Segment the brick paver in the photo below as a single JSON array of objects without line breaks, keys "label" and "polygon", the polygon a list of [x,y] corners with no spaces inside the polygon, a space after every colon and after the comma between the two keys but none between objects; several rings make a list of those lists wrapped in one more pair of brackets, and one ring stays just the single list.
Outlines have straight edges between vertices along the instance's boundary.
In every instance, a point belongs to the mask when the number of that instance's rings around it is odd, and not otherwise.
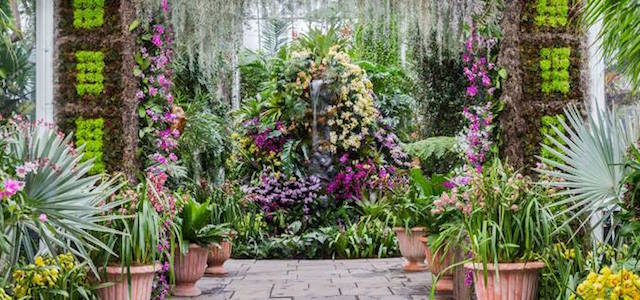
[{"label": "brick paver", "polygon": [[205,277],[199,281],[197,285],[203,291],[202,295],[193,299],[238,299],[242,300],[261,299],[289,299],[293,300],[308,299],[361,300],[428,299],[431,282],[431,276],[428,272],[412,273],[406,273],[401,270],[402,258],[386,259],[328,260],[230,260],[225,263],[225,268],[229,271],[229,275],[224,278]]}]

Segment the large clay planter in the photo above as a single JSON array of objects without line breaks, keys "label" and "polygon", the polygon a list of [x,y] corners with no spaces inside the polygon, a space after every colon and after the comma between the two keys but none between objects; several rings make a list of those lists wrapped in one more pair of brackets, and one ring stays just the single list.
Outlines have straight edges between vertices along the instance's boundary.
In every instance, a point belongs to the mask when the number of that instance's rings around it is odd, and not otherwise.
[{"label": "large clay planter", "polygon": [[420,227],[414,227],[407,231],[405,228],[397,227],[393,229],[398,240],[401,254],[408,262],[403,266],[404,272],[416,272],[425,271],[427,268],[424,262],[425,258],[425,248],[423,244],[419,239],[424,236],[425,232],[424,228]]},{"label": "large clay planter", "polygon": [[224,262],[230,258],[231,254],[232,247],[232,243],[227,240],[223,240],[219,246],[213,245],[210,246],[207,263],[208,266],[205,271],[206,274],[218,277],[222,277],[228,274],[227,270],[223,266]]},{"label": "large clay planter", "polygon": [[434,276],[440,275],[435,287],[436,292],[445,293],[453,293],[453,269],[449,269],[446,273],[440,274],[446,269],[454,263],[454,248],[448,251],[444,258],[441,250],[434,253],[427,244],[428,240],[427,236],[419,239],[423,244],[425,248],[426,261],[429,265],[429,269]]},{"label": "large clay planter", "polygon": [[190,244],[189,249],[186,255],[181,255],[181,253],[177,253],[174,262],[174,270],[176,282],[176,285],[173,290],[173,295],[177,296],[190,297],[201,295],[201,291],[195,286],[196,282],[204,276],[204,273],[207,266],[208,248],[204,248],[196,244]]},{"label": "large clay planter", "polygon": [[102,277],[102,271],[106,271],[106,278],[102,281],[112,283],[114,284],[104,288],[97,289],[97,293],[100,299],[105,300],[120,300],[124,299],[137,300],[146,300],[151,298],[153,280],[156,271],[160,269],[158,265],[144,265],[140,266],[131,266],[129,270],[131,281],[131,297],[129,297],[129,289],[127,269],[120,266],[107,266],[105,270],[99,270]]},{"label": "large clay planter", "polygon": [[484,277],[483,265],[470,263],[465,264],[465,268],[473,271],[475,292],[477,300],[532,300],[536,299],[538,286],[539,272],[545,266],[543,262],[535,261],[534,262],[518,263],[502,263],[498,264],[499,276],[499,281],[496,275],[494,265],[490,263],[487,266],[487,281],[485,286]]}]

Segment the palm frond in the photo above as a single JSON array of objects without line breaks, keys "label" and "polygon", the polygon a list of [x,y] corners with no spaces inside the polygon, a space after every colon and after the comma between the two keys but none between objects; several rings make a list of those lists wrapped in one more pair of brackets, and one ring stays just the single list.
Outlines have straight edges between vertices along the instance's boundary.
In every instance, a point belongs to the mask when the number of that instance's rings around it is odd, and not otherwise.
[{"label": "palm frond", "polygon": [[538,157],[545,164],[553,168],[535,168],[537,172],[553,178],[542,183],[559,189],[555,196],[561,199],[549,205],[551,207],[564,207],[558,214],[570,214],[567,223],[579,217],[587,216],[582,225],[597,212],[609,212],[619,204],[624,193],[623,179],[625,178],[625,157],[628,147],[637,140],[640,134],[640,116],[635,113],[617,116],[614,110],[594,108],[595,112],[590,113],[585,121],[578,108],[572,105],[565,109],[566,122],[560,119],[561,125],[564,129],[564,133],[558,128],[553,128],[557,136],[545,135],[554,145],[541,145],[558,159]]}]

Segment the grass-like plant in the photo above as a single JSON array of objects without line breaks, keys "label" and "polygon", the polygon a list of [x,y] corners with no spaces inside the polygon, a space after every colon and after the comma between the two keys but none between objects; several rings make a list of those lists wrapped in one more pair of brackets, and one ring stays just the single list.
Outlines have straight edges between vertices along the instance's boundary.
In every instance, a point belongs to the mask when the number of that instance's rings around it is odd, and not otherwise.
[{"label": "grass-like plant", "polygon": [[473,261],[482,265],[485,270],[485,278],[488,264],[495,264],[496,271],[498,263],[524,262],[536,259],[536,255],[545,246],[551,243],[551,235],[555,229],[553,217],[549,209],[545,207],[541,200],[544,196],[538,185],[534,186],[529,178],[522,175],[496,158],[480,173],[475,172],[470,181],[470,187],[467,191],[471,209],[463,219],[465,228],[469,238],[469,244],[474,256]]}]

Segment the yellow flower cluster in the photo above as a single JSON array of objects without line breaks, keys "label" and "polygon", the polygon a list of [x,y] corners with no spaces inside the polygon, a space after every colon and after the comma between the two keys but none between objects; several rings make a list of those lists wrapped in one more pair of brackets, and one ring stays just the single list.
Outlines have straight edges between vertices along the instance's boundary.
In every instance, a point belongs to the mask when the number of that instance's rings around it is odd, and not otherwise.
[{"label": "yellow flower cluster", "polygon": [[556,243],[554,246],[557,253],[559,253],[561,257],[568,260],[576,258],[575,257],[575,249],[571,249],[567,248],[565,244],[561,243]]},{"label": "yellow flower cluster", "polygon": [[57,260],[51,257],[45,258],[40,256],[36,256],[33,263],[14,271],[12,275],[15,283],[14,290],[14,295],[18,298],[29,296],[33,296],[36,291],[40,289],[48,289],[55,288],[58,284],[58,280],[73,269],[75,265],[75,258],[70,254],[61,254],[57,256]]},{"label": "yellow flower cluster", "polygon": [[[582,299],[591,300],[607,299],[615,300],[619,299],[640,300],[640,277],[632,272],[624,269],[614,273],[610,268],[605,266],[600,271],[600,273],[591,272],[587,277],[577,288],[577,293]],[[571,295],[570,300],[578,299],[575,295]]]},{"label": "yellow flower cluster", "polygon": [[2,288],[0,288],[0,300],[11,300],[12,298],[8,295],[6,293],[4,289]]}]

